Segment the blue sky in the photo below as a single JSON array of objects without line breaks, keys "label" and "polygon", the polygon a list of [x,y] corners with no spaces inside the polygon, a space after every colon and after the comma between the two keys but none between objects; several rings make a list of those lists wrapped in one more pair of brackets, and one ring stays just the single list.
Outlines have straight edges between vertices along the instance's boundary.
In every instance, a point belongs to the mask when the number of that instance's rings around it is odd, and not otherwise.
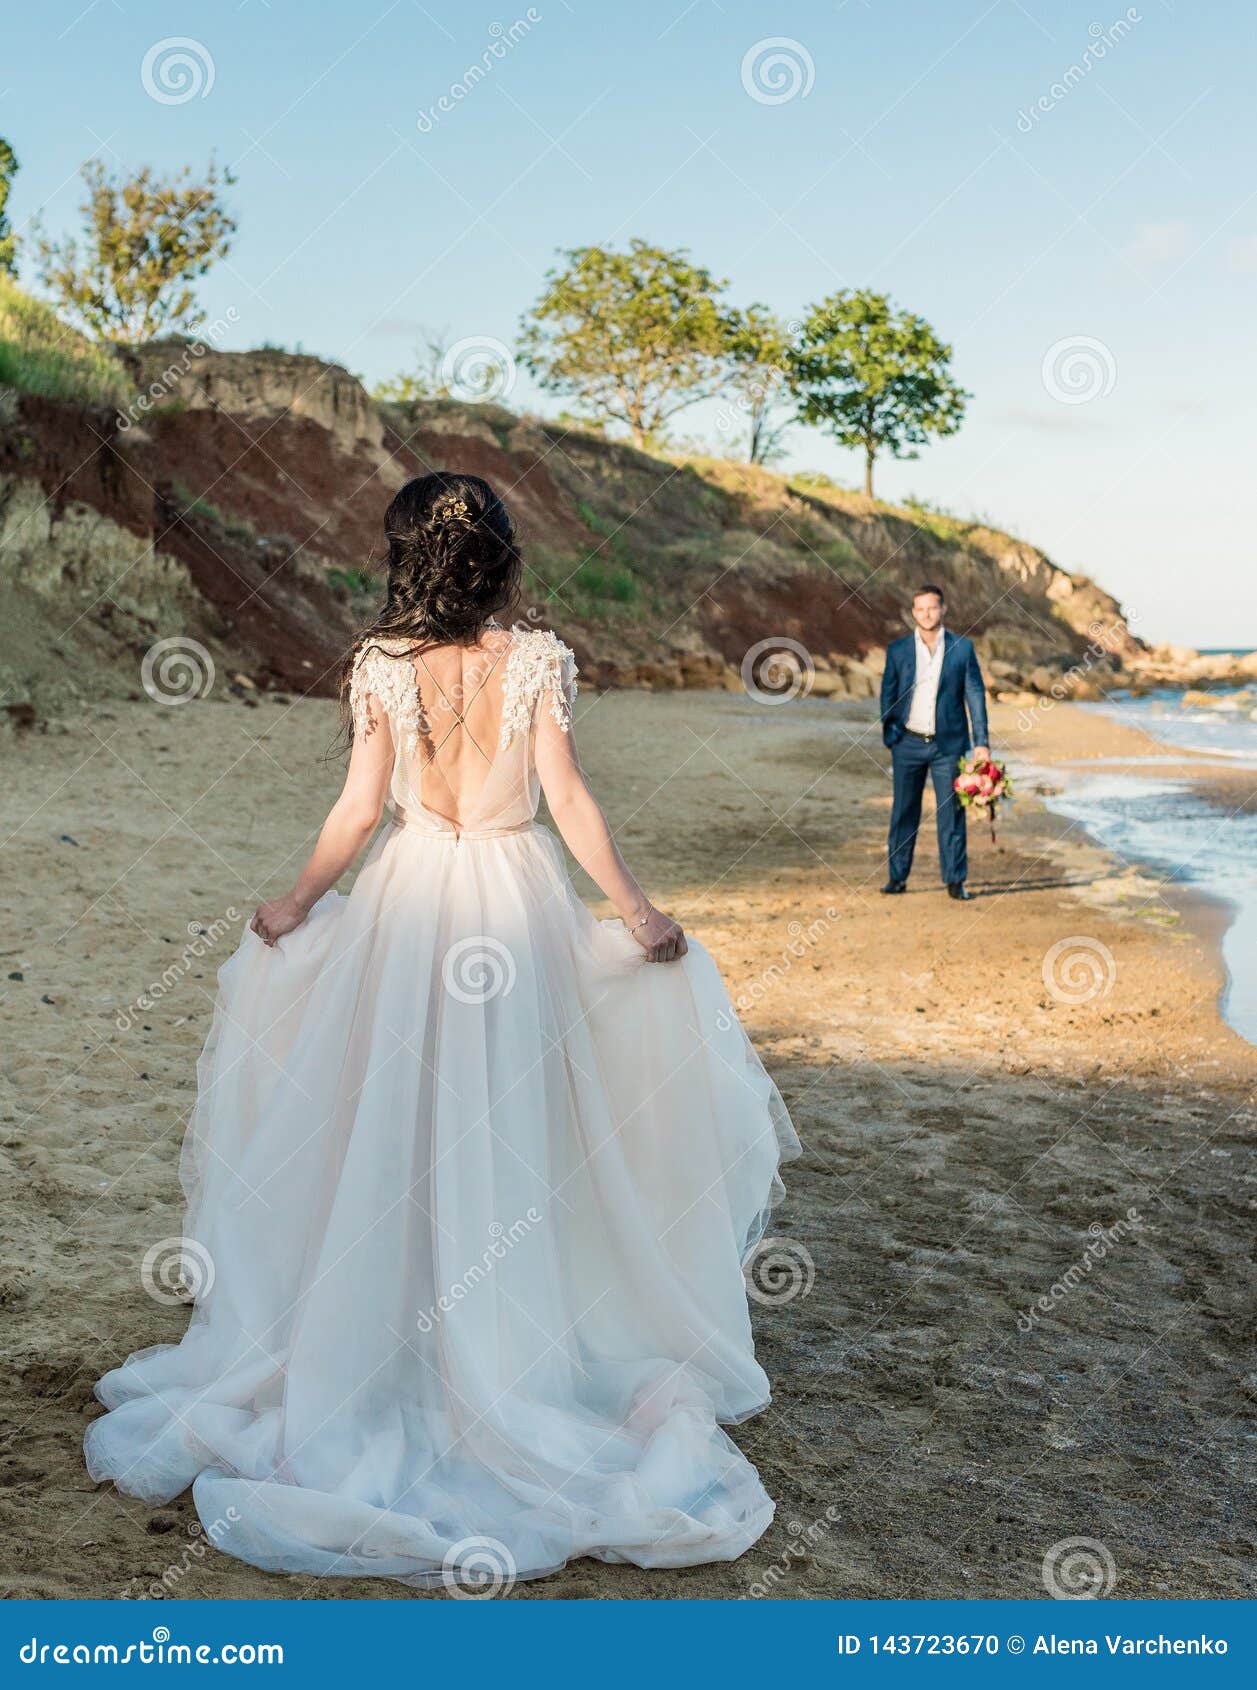
[{"label": "blue sky", "polygon": [[[199,165],[213,149],[240,177],[230,196],[241,225],[232,256],[202,286],[209,314],[239,313],[227,347],[280,342],[339,359],[370,382],[403,366],[423,328],[510,344],[557,248],[637,236],[688,248],[746,303],[762,299],[787,317],[839,286],[875,286],[926,317],[955,345],[955,373],[975,395],[964,430],[911,462],[880,464],[877,490],[888,498],[916,495],[1003,524],[1120,595],[1144,638],[1207,645],[1257,644],[1251,478],[1257,230],[1251,19],[1239,4],[1010,0],[746,4],[739,0],[639,0],[630,7],[571,0],[493,7],[445,0],[224,1],[46,0],[8,15],[0,67],[0,127],[23,161],[9,211],[19,230],[36,209],[54,232],[74,225],[82,160],[97,153],[113,167]],[[815,430],[793,433],[789,463],[857,481],[859,465]],[[190,41],[196,92],[159,82],[166,47],[144,87],[144,57],[176,33]],[[418,124],[517,19],[526,24],[452,110]],[[716,439],[714,412],[698,409],[678,421],[687,437]],[[510,404],[555,410],[520,374]]]}]

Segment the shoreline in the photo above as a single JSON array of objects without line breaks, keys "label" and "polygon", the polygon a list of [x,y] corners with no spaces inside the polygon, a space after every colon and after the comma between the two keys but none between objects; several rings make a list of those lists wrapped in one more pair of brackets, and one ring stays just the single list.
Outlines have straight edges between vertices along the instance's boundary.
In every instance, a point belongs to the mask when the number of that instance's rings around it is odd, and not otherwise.
[{"label": "shoreline", "polygon": [[[667,1572],[578,1562],[510,1598],[734,1599],[753,1593],[794,1542],[808,1545],[772,1590],[784,1597],[1027,1597],[1042,1593],[1042,1559],[1065,1536],[1083,1534],[1109,1545],[1127,1596],[1251,1596],[1255,1563],[1243,1515],[1251,1224],[1241,1196],[1253,1152],[1257,1053],[1219,1019],[1218,913],[1113,855],[1035,798],[1006,817],[998,850],[972,829],[972,903],[954,904],[939,883],[929,811],[907,897],[881,898],[890,783],[871,704],[809,699],[774,708],[731,693],[585,695],[577,704],[581,759],[647,892],[705,942],[790,1108],[804,1145],[771,1228],[814,1268],[799,1293],[751,1310],[774,1400],[735,1434],[778,1506],[775,1525],[740,1561]],[[0,1522],[20,1549],[0,1594],[43,1597],[118,1596],[185,1564],[195,1516],[187,1494],[156,1510],[90,1483],[80,1453],[96,1378],[134,1349],[179,1340],[189,1311],[143,1294],[143,1252],[182,1227],[179,1152],[215,981],[254,905],[290,878],[335,794],[337,771],[323,762],[333,708],[208,701],[177,713],[139,702],[12,744],[0,813],[8,840],[0,1109],[7,1368],[1,1391],[10,1487],[0,1499]],[[426,1600],[385,1581],[313,1581],[263,1573],[208,1550],[178,1577],[178,1597]],[[1068,705],[1051,711],[1035,736],[1050,755],[1102,754],[1099,727]],[[1134,1211],[1141,1221],[1065,1299],[1051,1297],[1096,1236]],[[1016,736],[997,705],[992,731],[1002,753]],[[1045,761],[1027,733],[1020,754]]]},{"label": "shoreline", "polygon": [[[1138,721],[1121,721],[1116,712],[1098,707],[1066,705],[1076,718],[1064,725],[1064,745],[1051,729],[1026,734],[1027,745],[1009,750],[1009,761],[1049,811],[1081,827],[1099,848],[1139,862],[1158,882],[1159,896],[1177,908],[1215,949],[1222,978],[1218,999],[1218,1013],[1247,1043],[1257,1044],[1257,989],[1248,934],[1257,920],[1257,883],[1241,861],[1228,861],[1225,878],[1205,860],[1192,867],[1202,848],[1179,857],[1156,837],[1157,799],[1168,814],[1182,796],[1223,817],[1206,838],[1206,845],[1221,834],[1226,823],[1246,818],[1257,794],[1257,767],[1240,754],[1204,746],[1189,746],[1156,736]],[[1140,827],[1124,830],[1115,813],[1141,799],[1153,813]],[[1044,790],[1051,780],[1062,783],[1056,791]],[[1233,835],[1219,843],[1237,845]],[[1091,789],[1099,783],[1099,798]]]}]

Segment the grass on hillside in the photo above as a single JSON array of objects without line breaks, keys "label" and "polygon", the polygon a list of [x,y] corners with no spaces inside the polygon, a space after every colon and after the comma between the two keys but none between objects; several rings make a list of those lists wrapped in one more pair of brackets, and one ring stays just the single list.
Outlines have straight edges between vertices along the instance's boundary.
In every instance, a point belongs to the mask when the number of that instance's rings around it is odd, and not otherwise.
[{"label": "grass on hillside", "polygon": [[644,590],[646,584],[633,572],[595,551],[572,557],[534,552],[526,572],[526,592],[537,602],[559,607],[585,622],[606,628],[633,625],[658,597],[656,593]]},{"label": "grass on hillside", "polygon": [[840,482],[826,473],[810,470],[788,471],[749,464],[741,460],[705,457],[689,454],[676,458],[725,490],[774,498],[785,492],[800,493],[847,515],[864,516],[872,514],[910,521],[914,527],[950,547],[963,547],[976,530],[986,530],[994,536],[1012,540],[1012,536],[992,518],[980,515],[960,516],[931,501],[910,494],[898,504],[875,496],[871,499],[860,490]]},{"label": "grass on hillside", "polygon": [[8,278],[0,275],[0,383],[45,398],[97,405],[125,405],[132,396],[132,387],[121,365],[106,348],[95,344],[63,323],[49,306],[27,295]]},{"label": "grass on hillside", "polygon": [[[181,508],[180,517],[215,529],[228,539],[246,546],[257,546],[268,542],[249,521],[231,516],[205,497],[196,495],[181,481],[176,479],[171,484],[171,492]],[[287,546],[290,550],[295,544],[289,536],[269,536],[270,543]]]},{"label": "grass on hillside", "polygon": [[327,581],[334,594],[348,601],[365,599],[374,597],[377,591],[377,581],[368,570],[361,569],[330,568],[327,572]]}]

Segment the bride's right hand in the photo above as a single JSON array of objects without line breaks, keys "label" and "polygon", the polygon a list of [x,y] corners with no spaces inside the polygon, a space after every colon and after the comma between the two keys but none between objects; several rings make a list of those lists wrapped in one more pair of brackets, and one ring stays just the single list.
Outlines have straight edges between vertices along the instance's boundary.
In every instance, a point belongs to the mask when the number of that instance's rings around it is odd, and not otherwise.
[{"label": "bride's right hand", "polygon": [[677,960],[687,953],[688,945],[681,925],[669,916],[651,906],[644,922],[639,915],[637,923],[628,922],[633,937],[647,953],[647,960],[651,962],[669,962]]},{"label": "bride's right hand", "polygon": [[298,927],[307,919],[308,912],[291,893],[278,899],[265,902],[259,906],[250,924],[250,929],[262,939],[267,946],[273,947],[278,939]]}]

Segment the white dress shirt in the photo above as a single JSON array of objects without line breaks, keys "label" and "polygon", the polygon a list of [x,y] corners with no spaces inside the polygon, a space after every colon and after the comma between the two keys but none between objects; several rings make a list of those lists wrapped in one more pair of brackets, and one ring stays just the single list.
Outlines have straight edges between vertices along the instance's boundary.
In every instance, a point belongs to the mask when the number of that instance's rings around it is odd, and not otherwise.
[{"label": "white dress shirt", "polygon": [[936,709],[937,693],[945,645],[944,631],[940,624],[933,652],[929,649],[919,629],[915,631],[915,680],[906,725],[911,732],[933,736],[936,730]]}]

